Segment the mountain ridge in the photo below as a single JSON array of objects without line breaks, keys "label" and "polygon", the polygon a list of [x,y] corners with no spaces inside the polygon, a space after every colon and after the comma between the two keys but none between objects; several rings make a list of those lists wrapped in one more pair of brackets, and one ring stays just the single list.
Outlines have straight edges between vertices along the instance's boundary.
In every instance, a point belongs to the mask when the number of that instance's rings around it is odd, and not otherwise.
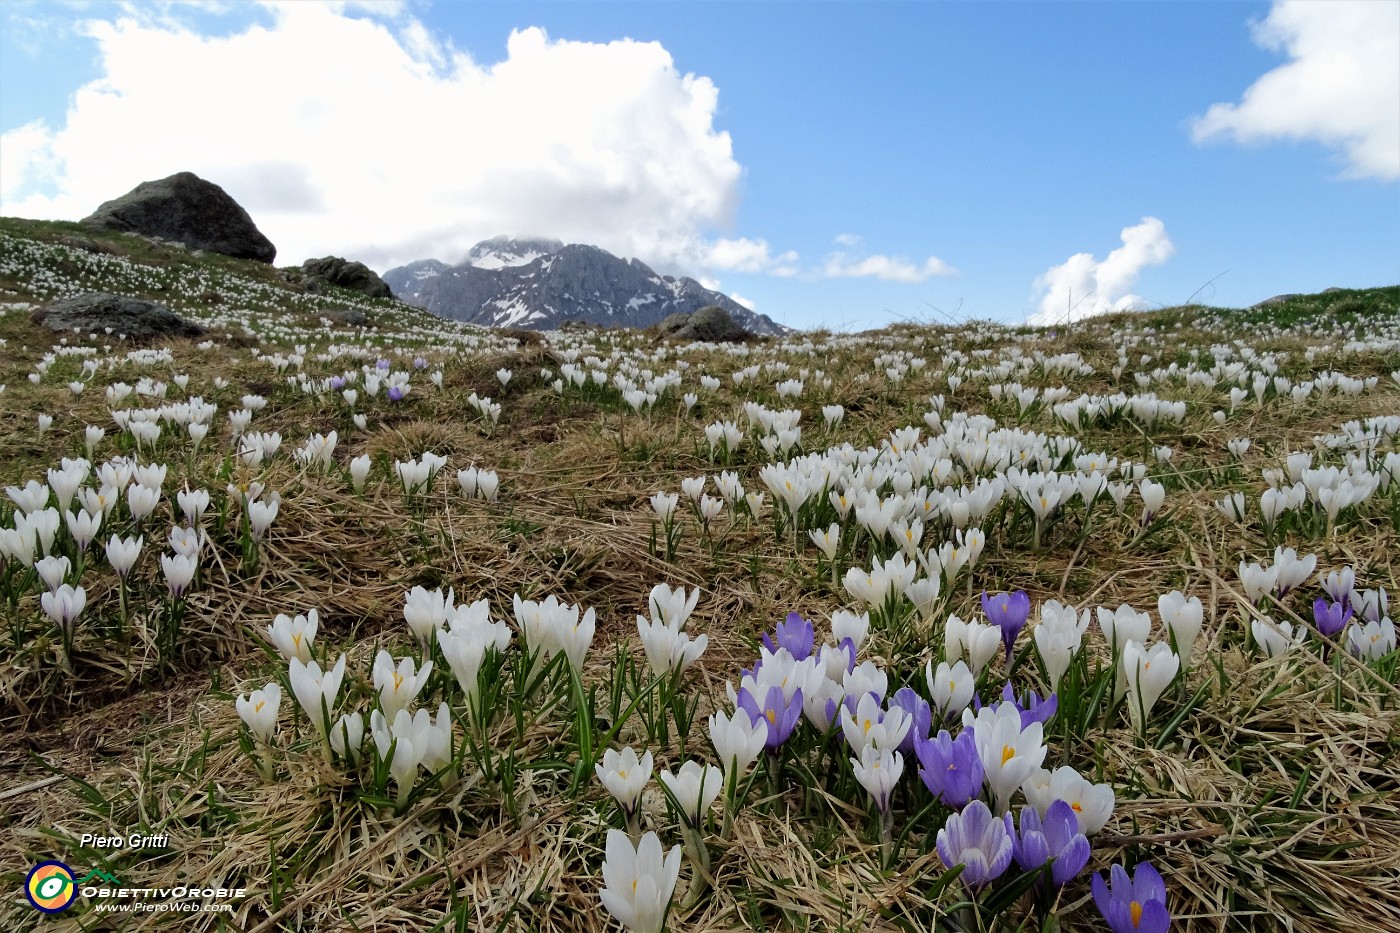
[{"label": "mountain ridge", "polygon": [[598,247],[543,238],[497,236],[474,245],[462,262],[453,266],[436,259],[423,259],[388,270],[383,276],[397,298],[447,318],[487,326],[551,330],[569,322],[642,328],[657,324],[674,313],[690,313],[711,304],[725,309],[744,328],[759,335],[781,335],[789,329],[690,278],[661,275],[636,258],[624,259]]}]

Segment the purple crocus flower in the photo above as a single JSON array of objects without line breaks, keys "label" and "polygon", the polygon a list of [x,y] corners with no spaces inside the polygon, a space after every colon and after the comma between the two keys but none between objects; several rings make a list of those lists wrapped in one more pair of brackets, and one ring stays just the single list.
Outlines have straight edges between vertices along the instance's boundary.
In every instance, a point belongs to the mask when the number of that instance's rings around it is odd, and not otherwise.
[{"label": "purple crocus flower", "polygon": [[332,376],[329,381],[330,388],[336,390],[340,390],[344,388],[345,384],[345,379],[341,376]]},{"label": "purple crocus flower", "polygon": [[396,402],[402,400],[405,394],[405,393],[402,387],[396,385],[389,388],[387,394],[388,400],[391,402]]},{"label": "purple crocus flower", "polygon": [[981,601],[983,611],[989,621],[1001,628],[1007,662],[1011,658],[1014,642],[1027,621],[1031,606],[1029,596],[1023,591],[996,594],[992,596],[983,590]]},{"label": "purple crocus flower", "polygon": [[1111,867],[1110,882],[1106,883],[1101,873],[1094,873],[1091,884],[1094,900],[1113,933],[1165,933],[1171,921],[1165,904],[1166,892],[1165,885],[1159,873],[1147,862],[1137,864],[1132,880],[1121,865],[1116,864]]},{"label": "purple crocus flower", "polygon": [[[1046,724],[1056,714],[1058,707],[1057,694],[1051,693],[1043,699],[1030,687],[1018,697],[1008,681],[1002,692],[1002,702],[1012,702],[1021,714],[1021,725],[1023,730],[1036,722]],[[974,712],[981,708],[980,699],[974,696]]]},{"label": "purple crocus flower", "polygon": [[380,358],[375,365],[378,370],[389,370],[391,366],[390,360]]},{"label": "purple crocus flower", "polygon": [[765,747],[771,750],[781,745],[791,735],[803,712],[803,696],[801,688],[796,689],[791,700],[785,700],[781,686],[774,685],[770,687],[761,707],[746,688],[739,691],[737,695],[738,704],[755,722],[762,718],[768,723],[768,732]]},{"label": "purple crocus flower", "polygon": [[945,805],[960,810],[980,792],[984,779],[984,767],[978,754],[973,730],[965,727],[954,740],[947,730],[940,730],[936,737],[916,741],[915,751],[920,763],[919,775],[931,793]]},{"label": "purple crocus flower", "polygon": [[959,865],[965,866],[959,878],[970,890],[977,891],[1005,872],[1013,856],[1013,847],[1010,814],[995,818],[984,802],[976,799],[960,813],[952,814],[937,835],[937,850],[944,864],[950,869]]},{"label": "purple crocus flower", "polygon": [[1026,806],[1021,809],[1019,833],[1014,838],[1014,857],[1023,871],[1036,871],[1051,859],[1051,882],[1055,888],[1062,887],[1082,871],[1090,857],[1090,846],[1086,837],[1080,830],[1077,817],[1071,805],[1063,800],[1055,800],[1049,807],[1043,820],[1034,807]]},{"label": "purple crocus flower", "polygon": [[899,706],[911,719],[910,728],[898,746],[898,750],[906,756],[916,753],[916,743],[921,740],[926,740],[930,732],[932,720],[932,711],[929,703],[911,688],[903,687],[892,696],[889,702],[889,707]]},{"label": "purple crocus flower", "polygon": [[774,638],[770,639],[767,633],[762,634],[762,643],[774,654],[781,648],[786,648],[796,661],[805,661],[813,652],[815,635],[812,623],[795,611],[788,614],[785,621],[777,624]]},{"label": "purple crocus flower", "polygon": [[1319,597],[1314,603],[1313,609],[1316,628],[1321,635],[1330,638],[1340,633],[1354,613],[1352,607],[1345,602],[1330,602],[1324,597]]},{"label": "purple crocus flower", "polygon": [[421,357],[416,357],[413,361],[413,367],[416,369],[423,369],[428,365],[426,359]]}]

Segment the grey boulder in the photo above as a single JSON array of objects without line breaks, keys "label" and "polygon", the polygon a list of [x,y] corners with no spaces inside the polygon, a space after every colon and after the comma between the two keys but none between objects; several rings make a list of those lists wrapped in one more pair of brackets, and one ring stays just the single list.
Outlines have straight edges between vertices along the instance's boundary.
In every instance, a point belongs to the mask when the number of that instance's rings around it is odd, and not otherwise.
[{"label": "grey boulder", "polygon": [[197,249],[268,263],[275,258],[276,248],[257,228],[249,215],[224,189],[189,172],[182,172],[159,180],[143,182],[131,191],[98,207],[83,223],[96,228],[136,233]]},{"label": "grey boulder", "polygon": [[124,334],[130,340],[147,341],[162,338],[199,337],[205,333],[203,328],[180,317],[164,306],[150,301],[107,293],[90,293],[76,297],[59,300],[32,312],[30,320],[55,332],[73,331],[106,333],[109,328],[112,335]]},{"label": "grey boulder", "polygon": [[728,311],[723,308],[711,305],[699,309],[691,314],[685,324],[673,333],[679,339],[706,342],[736,342],[745,340],[750,336],[749,332],[736,323]]}]

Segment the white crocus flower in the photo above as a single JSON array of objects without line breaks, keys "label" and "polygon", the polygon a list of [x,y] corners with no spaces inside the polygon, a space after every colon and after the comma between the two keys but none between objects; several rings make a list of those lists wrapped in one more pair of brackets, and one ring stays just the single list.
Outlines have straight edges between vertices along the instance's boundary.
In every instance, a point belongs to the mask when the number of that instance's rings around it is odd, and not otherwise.
[{"label": "white crocus flower", "polygon": [[974,674],[980,675],[981,671],[997,652],[1001,643],[1001,631],[999,627],[976,620],[965,622],[955,615],[950,615],[945,626],[945,657],[951,660],[966,656]]},{"label": "white crocus flower", "polygon": [[726,776],[726,781],[732,784],[742,777],[757,758],[764,747],[768,734],[768,725],[762,718],[751,720],[747,712],[737,708],[731,716],[716,711],[708,720],[710,738]]},{"label": "white crocus flower", "polygon": [[1043,818],[1053,802],[1058,799],[1069,803],[1079,822],[1080,830],[1087,835],[1098,833],[1112,816],[1115,805],[1115,794],[1111,784],[1094,784],[1080,775],[1072,766],[1062,766],[1053,771],[1038,769],[1023,783],[1022,789],[1027,801]]},{"label": "white crocus flower", "polygon": [[880,747],[869,745],[860,750],[859,757],[850,759],[855,777],[871,795],[883,815],[889,810],[891,794],[904,770],[903,756],[892,747]]},{"label": "white crocus flower", "polygon": [[247,697],[239,696],[236,701],[237,712],[244,723],[257,739],[268,744],[276,731],[282,696],[280,685],[270,682],[262,689],[252,691]]},{"label": "white crocus flower", "polygon": [[684,586],[673,589],[665,584],[658,584],[649,593],[648,604],[652,619],[683,628],[696,605],[700,594],[699,587],[688,592]]},{"label": "white crocus flower", "polygon": [[311,659],[311,649],[319,624],[318,611],[313,608],[304,615],[289,616],[285,614],[276,615],[272,624],[268,629],[269,640],[288,661],[294,658],[304,663]]},{"label": "white crocus flower", "polygon": [[1354,621],[1348,626],[1346,633],[1346,641],[1348,649],[1354,656],[1369,661],[1376,661],[1395,650],[1397,643],[1396,631],[1392,620],[1387,616],[1375,621],[1362,622]]},{"label": "white crocus flower", "polygon": [[848,706],[843,704],[840,709],[842,732],[847,742],[858,755],[870,748],[895,749],[902,742],[912,725],[912,718],[900,707],[892,705],[886,711],[872,694],[866,693],[857,701],[854,716]]},{"label": "white crocus flower", "polygon": [[1148,648],[1136,641],[1128,641],[1124,646],[1121,658],[1121,674],[1126,683],[1130,717],[1139,734],[1145,733],[1146,723],[1153,707],[1178,673],[1181,665],[1180,659],[1171,649],[1170,645],[1160,642]]},{"label": "white crocus flower", "polygon": [[1305,627],[1301,626],[1295,631],[1291,622],[1285,620],[1276,622],[1266,617],[1251,620],[1251,632],[1255,641],[1267,657],[1276,657],[1301,643],[1306,631]]},{"label": "white crocus flower", "polygon": [[659,780],[670,792],[680,809],[682,819],[692,828],[699,827],[713,803],[723,789],[723,771],[714,765],[703,765],[693,760],[685,762],[675,773],[663,769],[658,776]]},{"label": "white crocus flower", "polygon": [[134,536],[122,539],[112,534],[106,546],[106,555],[109,563],[118,576],[124,579],[130,572],[141,552],[143,544],[143,536]]},{"label": "white crocus flower", "polygon": [[356,712],[342,715],[332,728],[329,735],[331,747],[337,754],[353,763],[357,763],[361,756],[365,727],[365,720],[361,713]]},{"label": "white crocus flower", "polygon": [[1174,590],[1160,596],[1158,600],[1158,613],[1170,632],[1182,663],[1189,668],[1194,643],[1202,627],[1203,619],[1203,605],[1198,597],[1186,598],[1182,592]]},{"label": "white crocus flower", "polygon": [[970,709],[963,712],[963,726],[973,728],[978,755],[984,767],[986,783],[996,798],[996,812],[1007,812],[1012,795],[1043,762],[1047,751],[1043,741],[1043,725],[1037,721],[1022,730],[1020,713],[1014,703],[1002,702],[984,707],[974,715]]},{"label": "white crocus flower", "polygon": [[289,662],[289,682],[295,696],[316,730],[322,737],[326,738],[330,719],[336,705],[346,666],[346,657],[342,652],[335,666],[323,672],[317,661],[305,663],[294,657]]},{"label": "white crocus flower", "polygon": [[183,490],[177,493],[177,502],[187,522],[192,526],[200,524],[202,518],[210,503],[210,495],[207,489],[198,488],[191,490]]},{"label": "white crocus flower", "polygon": [[708,636],[703,634],[694,639],[677,626],[668,624],[660,620],[650,620],[643,616],[637,615],[637,630],[654,677],[661,677],[673,672],[682,673],[703,653],[708,643]]},{"label": "white crocus flower", "polygon": [[618,802],[630,824],[638,806],[643,790],[653,775],[653,756],[649,750],[638,756],[635,749],[629,747],[621,750],[609,749],[605,752],[602,761],[594,767],[599,780]]},{"label": "white crocus flower", "polygon": [[453,591],[450,587],[445,595],[441,588],[430,591],[421,586],[416,586],[406,594],[402,613],[421,650],[427,651],[429,647],[446,622],[453,609]]},{"label": "white crocus flower", "polygon": [[930,693],[931,707],[938,713],[941,720],[945,721],[960,716],[971,702],[975,686],[975,677],[965,661],[959,660],[950,666],[946,661],[940,662],[935,670],[931,659],[926,665],[926,680]]},{"label": "white crocus flower", "polygon": [[192,581],[198,568],[197,558],[180,554],[161,556],[162,571],[170,593],[177,597],[182,596]]},{"label": "white crocus flower", "polygon": [[151,514],[160,501],[160,491],[140,484],[131,484],[127,489],[127,495],[128,507],[132,518],[139,522]]},{"label": "white crocus flower", "polygon": [[406,710],[412,703],[425,684],[434,664],[431,660],[425,660],[421,669],[417,669],[412,658],[406,657],[399,660],[397,666],[388,650],[381,650],[376,656],[373,669],[373,684],[379,694],[380,702],[386,717],[393,717],[401,710]]},{"label": "white crocus flower", "polygon": [[247,511],[250,529],[252,536],[255,540],[260,540],[276,518],[281,503],[275,493],[269,501],[257,501],[249,503]]},{"label": "white crocus flower", "polygon": [[357,494],[362,493],[371,467],[371,458],[367,455],[360,455],[350,460],[349,469],[353,491]]},{"label": "white crocus flower", "polygon": [[645,832],[635,847],[627,834],[619,830],[608,830],[605,859],[602,868],[604,887],[599,893],[603,906],[631,933],[660,933],[663,928],[680,869],[682,847],[676,846],[665,854],[656,832]]},{"label": "white crocus flower", "polygon": [[45,585],[50,593],[57,591],[73,568],[71,562],[66,556],[51,555],[33,563],[33,568]]},{"label": "white crocus flower", "polygon": [[870,626],[870,618],[868,613],[857,614],[846,610],[838,610],[832,614],[831,623],[833,636],[838,643],[849,639],[858,651],[868,634]]},{"label": "white crocus flower", "polygon": [[1114,611],[1101,606],[1097,610],[1097,620],[1102,633],[1110,649],[1115,657],[1121,654],[1125,645],[1129,641],[1145,642],[1150,634],[1152,623],[1150,615],[1135,610],[1127,605],[1121,605]]},{"label": "white crocus flower", "polygon": [[86,604],[86,592],[82,586],[77,587],[64,583],[52,592],[42,593],[40,597],[41,607],[46,615],[66,632],[71,631],[75,620]]}]

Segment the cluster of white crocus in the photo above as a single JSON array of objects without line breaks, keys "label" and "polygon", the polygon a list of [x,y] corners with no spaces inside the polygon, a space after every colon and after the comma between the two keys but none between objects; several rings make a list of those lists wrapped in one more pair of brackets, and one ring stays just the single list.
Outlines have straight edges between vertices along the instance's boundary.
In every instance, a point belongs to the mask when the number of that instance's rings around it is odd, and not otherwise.
[{"label": "cluster of white crocus", "polygon": [[499,421],[502,410],[501,405],[492,401],[489,397],[480,397],[474,391],[467,399],[467,404],[477,410],[480,415],[494,427]]},{"label": "cluster of white crocus", "polygon": [[298,462],[310,467],[326,470],[334,463],[333,454],[338,442],[338,432],[332,430],[327,434],[315,433],[310,436],[302,448],[297,451],[295,457]]},{"label": "cluster of white crocus", "polygon": [[405,494],[410,497],[428,491],[441,468],[447,464],[447,458],[427,450],[417,458],[395,462],[395,471]]},{"label": "cluster of white crocus", "polygon": [[[1198,598],[1186,596],[1178,590],[1159,596],[1158,610],[1171,642],[1148,643],[1152,628],[1152,616],[1124,604],[1113,610],[1100,606],[1096,613],[1100,629],[1115,658],[1117,669],[1115,698],[1127,697],[1130,718],[1138,732],[1144,732],[1152,709],[1185,664],[1189,665],[1190,654],[1203,623],[1203,607]],[[1172,643],[1181,652],[1173,651]]]},{"label": "cluster of white crocus", "polygon": [[539,662],[544,663],[560,652],[566,655],[571,666],[581,672],[584,659],[594,637],[596,626],[595,613],[592,607],[583,612],[580,606],[564,604],[552,594],[542,601],[522,600],[517,593],[513,598],[514,613],[517,625],[530,651],[539,652]]},{"label": "cluster of white crocus", "polygon": [[454,604],[453,591],[449,588],[445,596],[441,589],[431,591],[415,586],[406,596],[403,611],[404,617],[424,653],[436,642],[465,695],[469,711],[475,713],[479,695],[479,672],[489,650],[505,651],[513,635],[508,626],[491,618],[489,601],[482,599],[469,604]]},{"label": "cluster of white crocus", "polygon": [[388,763],[389,772],[395,781],[398,792],[396,802],[401,808],[407,801],[420,767],[430,776],[437,774],[453,762],[452,718],[448,703],[441,702],[435,719],[425,708],[410,714],[407,708],[397,708],[390,713],[388,706],[370,713],[370,732],[380,760]]},{"label": "cluster of white crocus", "polygon": [[1277,547],[1275,551],[1273,565],[1240,561],[1237,572],[1247,599],[1257,607],[1270,595],[1281,600],[1292,591],[1306,584],[1312,577],[1316,569],[1317,561],[1316,555],[1308,554],[1300,557],[1294,548]]},{"label": "cluster of white crocus", "polygon": [[498,500],[499,480],[498,474],[494,471],[483,469],[474,466],[457,472],[457,481],[462,492],[469,498],[480,498],[493,503]]},{"label": "cluster of white crocus", "polygon": [[680,675],[702,655],[708,644],[708,636],[703,634],[693,637],[685,631],[685,626],[698,601],[699,589],[690,590],[688,597],[684,586],[673,590],[665,584],[659,584],[651,590],[648,601],[649,616],[637,615],[636,620],[638,634],[650,667],[655,676]]}]

